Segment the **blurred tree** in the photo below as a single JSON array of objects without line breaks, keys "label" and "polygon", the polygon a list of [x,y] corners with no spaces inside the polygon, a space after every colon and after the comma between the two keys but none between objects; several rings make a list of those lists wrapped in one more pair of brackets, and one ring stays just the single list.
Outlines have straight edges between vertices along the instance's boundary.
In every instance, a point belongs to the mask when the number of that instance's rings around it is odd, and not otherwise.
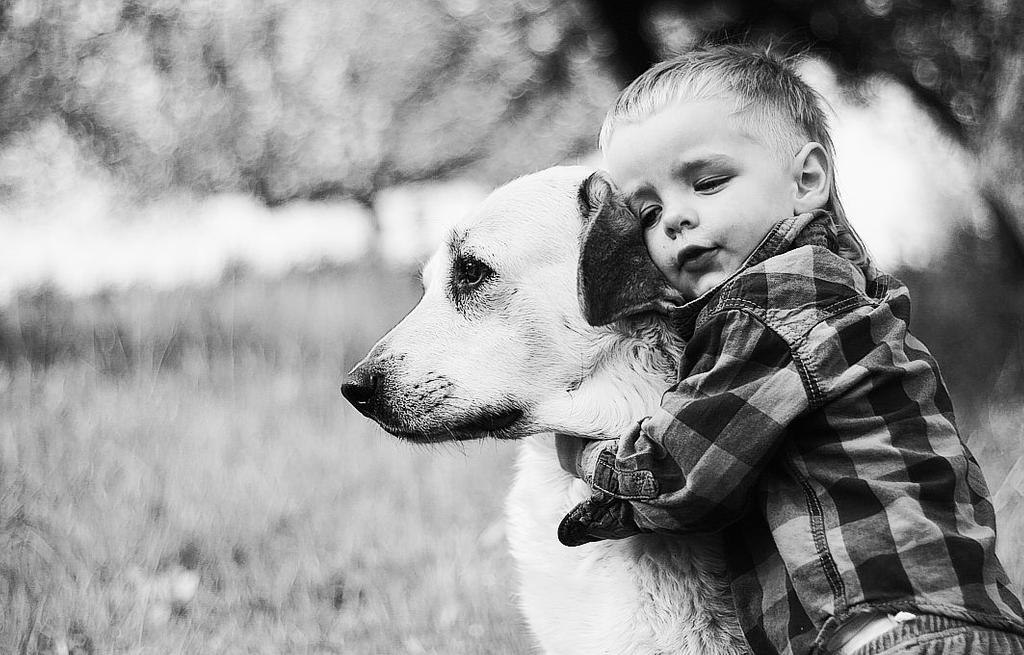
[{"label": "blurred tree", "polygon": [[594,59],[602,44],[590,37],[588,19],[576,3],[524,0],[483,5],[473,0],[398,0],[369,3],[322,0],[242,0],[226,3],[150,0],[108,0],[99,2],[17,0],[0,6],[0,141],[55,117],[139,195],[158,195],[175,188],[200,193],[240,190],[252,192],[269,204],[338,196],[354,199],[373,213],[377,192],[392,185],[443,178],[471,169],[493,183],[589,149],[593,128],[614,92],[614,84]]},{"label": "blurred tree", "polygon": [[160,194],[173,187],[205,192],[248,189],[272,205],[296,198],[352,197],[371,210],[378,190],[390,185],[442,177],[470,169],[495,181],[583,150],[614,89],[598,63],[616,72],[621,82],[635,76],[654,61],[697,40],[771,37],[782,46],[808,46],[835,65],[854,89],[866,78],[882,73],[905,84],[946,129],[985,161],[985,193],[995,215],[1024,258],[1024,91],[1020,85],[1024,4],[998,0],[606,0],[484,2],[480,0],[330,1],[241,0],[225,3],[154,0],[13,0],[0,5],[0,144],[53,116],[141,194]]}]

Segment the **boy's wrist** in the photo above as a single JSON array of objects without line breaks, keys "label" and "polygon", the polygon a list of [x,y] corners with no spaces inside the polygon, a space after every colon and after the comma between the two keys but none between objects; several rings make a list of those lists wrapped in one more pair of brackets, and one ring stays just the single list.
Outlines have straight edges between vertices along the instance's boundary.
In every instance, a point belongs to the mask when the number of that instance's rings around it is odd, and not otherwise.
[{"label": "boy's wrist", "polygon": [[587,483],[593,486],[596,476],[597,466],[603,452],[609,449],[609,444],[617,445],[617,440],[602,440],[600,441],[591,441],[585,444],[579,456],[578,468],[580,472],[580,477],[584,479]]}]

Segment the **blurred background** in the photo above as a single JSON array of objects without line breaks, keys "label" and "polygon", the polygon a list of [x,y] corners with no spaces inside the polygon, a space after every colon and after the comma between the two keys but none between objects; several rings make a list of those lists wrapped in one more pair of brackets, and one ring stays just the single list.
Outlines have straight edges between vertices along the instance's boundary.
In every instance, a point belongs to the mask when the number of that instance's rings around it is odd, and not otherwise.
[{"label": "blurred background", "polygon": [[[343,0],[11,0],[0,4],[0,596],[0,651],[15,653],[526,653],[532,643],[518,615],[501,514],[516,446],[489,442],[423,449],[399,443],[345,407],[337,388],[345,373],[419,298],[418,268],[451,222],[470,211],[494,185],[557,162],[599,165],[595,135],[616,91],[652,63],[703,40],[770,40],[783,51],[808,54],[803,72],[832,106],[841,191],[853,221],[884,266],[908,282],[916,299],[913,328],[939,358],[969,443],[986,469],[1004,525],[1024,526],[1024,5],[1007,0]],[[1024,555],[1006,548],[1008,565],[1024,572]],[[1004,545],[1024,536],[1003,531]]]}]

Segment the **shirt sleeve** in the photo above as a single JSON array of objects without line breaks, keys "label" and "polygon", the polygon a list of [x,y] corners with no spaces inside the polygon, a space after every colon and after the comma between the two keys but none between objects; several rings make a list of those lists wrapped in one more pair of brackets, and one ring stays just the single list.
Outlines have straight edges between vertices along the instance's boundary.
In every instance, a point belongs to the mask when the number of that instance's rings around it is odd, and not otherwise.
[{"label": "shirt sleeve", "polygon": [[788,425],[809,408],[809,399],[799,368],[786,341],[754,316],[742,310],[727,310],[709,317],[688,342],[680,370],[686,376],[664,395],[660,409],[617,440],[617,445],[603,445],[589,454],[593,465],[591,484],[595,489],[632,504],[633,518],[641,531],[674,532],[715,532],[739,518],[747,503],[751,488],[782,442]]}]

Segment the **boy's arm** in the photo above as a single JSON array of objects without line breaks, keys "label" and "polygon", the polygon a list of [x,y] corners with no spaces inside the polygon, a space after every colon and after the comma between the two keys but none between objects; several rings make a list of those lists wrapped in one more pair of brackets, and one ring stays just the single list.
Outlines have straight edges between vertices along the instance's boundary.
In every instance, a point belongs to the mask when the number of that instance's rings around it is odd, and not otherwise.
[{"label": "boy's arm", "polygon": [[[596,490],[594,496],[570,511],[559,528],[559,537],[567,546],[644,532],[715,531],[738,519],[746,505],[751,487],[779,446],[789,424],[809,408],[808,396],[800,370],[786,341],[752,315],[738,309],[716,313],[696,331],[687,347],[687,356],[698,358],[687,368],[692,372],[664,395],[660,409],[617,440],[585,443],[574,454],[578,473]],[[563,451],[563,465],[573,458]]]}]

